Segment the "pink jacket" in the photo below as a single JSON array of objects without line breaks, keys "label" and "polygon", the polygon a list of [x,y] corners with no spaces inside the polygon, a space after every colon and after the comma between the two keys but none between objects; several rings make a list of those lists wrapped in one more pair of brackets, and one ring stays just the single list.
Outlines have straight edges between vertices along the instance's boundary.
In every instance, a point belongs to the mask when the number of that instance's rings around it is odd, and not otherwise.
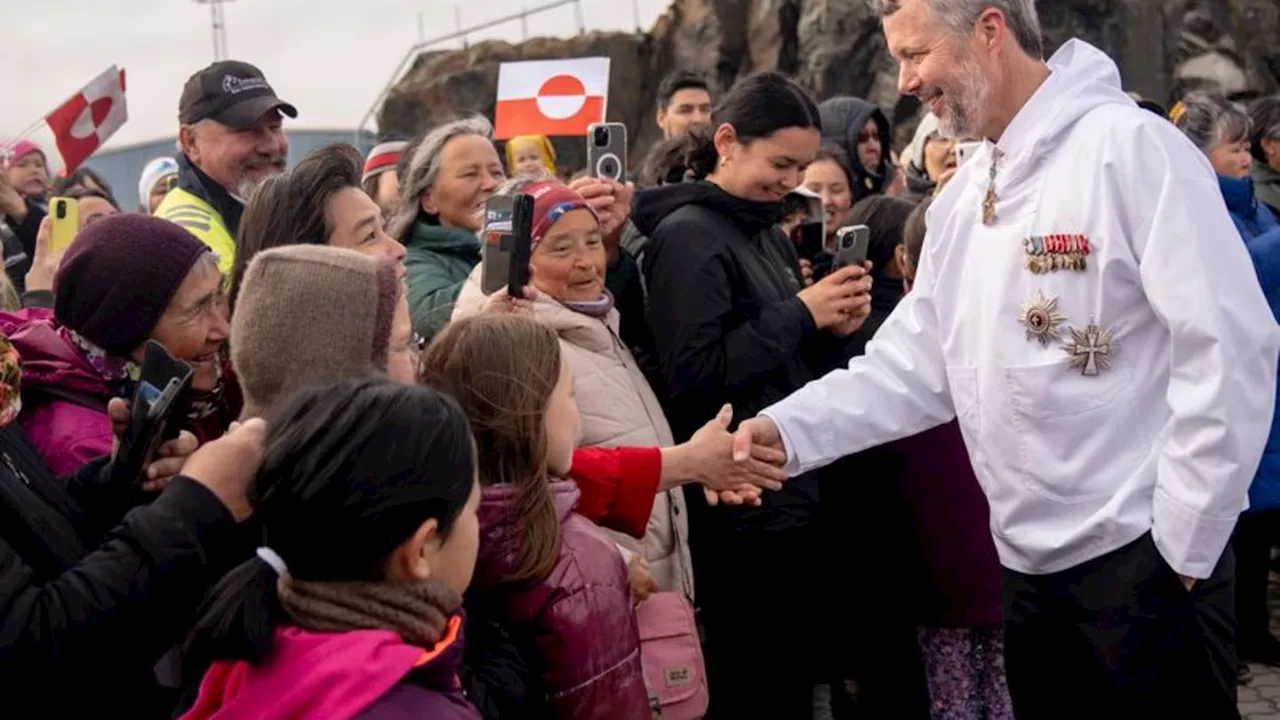
[{"label": "pink jacket", "polygon": [[[34,308],[15,313],[0,313],[0,331],[7,335],[23,360],[22,396],[23,407],[18,420],[46,462],[57,475],[70,474],[90,460],[108,454],[112,445],[112,431],[105,407],[113,394],[111,387],[76,347],[62,336],[50,310]],[[70,393],[78,397],[80,403],[67,399]],[[100,409],[88,407],[92,403],[100,403]]]},{"label": "pink jacket", "polygon": [[296,720],[375,720],[416,717],[438,720],[480,720],[480,714],[466,701],[456,675],[462,654],[461,616],[452,617],[446,637],[430,651],[407,643],[392,632],[377,630],[319,633],[288,627],[277,628],[270,660],[258,667],[244,661],[218,661],[205,674],[195,706],[181,717],[185,720],[255,720],[261,718],[290,718]]}]

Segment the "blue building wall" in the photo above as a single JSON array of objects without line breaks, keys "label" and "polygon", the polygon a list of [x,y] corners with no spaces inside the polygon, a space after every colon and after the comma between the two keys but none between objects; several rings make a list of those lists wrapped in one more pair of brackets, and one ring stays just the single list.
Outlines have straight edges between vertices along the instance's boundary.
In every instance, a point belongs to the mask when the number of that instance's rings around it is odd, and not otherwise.
[{"label": "blue building wall", "polygon": [[[146,164],[156,157],[176,155],[176,138],[172,137],[151,142],[105,150],[94,155],[85,165],[104,175],[110,186],[123,211],[133,211],[139,209],[138,183],[141,173]],[[290,168],[313,150],[331,142],[355,143],[355,134],[353,130],[319,130],[295,129],[286,131],[290,145],[288,161]],[[374,145],[374,136],[366,131],[361,136],[358,146],[363,155]]]}]

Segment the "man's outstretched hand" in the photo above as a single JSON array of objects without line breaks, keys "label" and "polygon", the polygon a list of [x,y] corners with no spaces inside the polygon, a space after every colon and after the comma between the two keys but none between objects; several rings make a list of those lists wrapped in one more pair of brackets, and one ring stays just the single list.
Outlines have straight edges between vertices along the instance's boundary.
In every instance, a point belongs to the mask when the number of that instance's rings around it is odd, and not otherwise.
[{"label": "man's outstretched hand", "polygon": [[733,458],[735,462],[742,463],[755,455],[759,455],[762,448],[772,451],[772,455],[780,458],[779,465],[785,464],[786,455],[780,432],[773,420],[765,416],[760,416],[743,421],[734,435],[733,448]]}]

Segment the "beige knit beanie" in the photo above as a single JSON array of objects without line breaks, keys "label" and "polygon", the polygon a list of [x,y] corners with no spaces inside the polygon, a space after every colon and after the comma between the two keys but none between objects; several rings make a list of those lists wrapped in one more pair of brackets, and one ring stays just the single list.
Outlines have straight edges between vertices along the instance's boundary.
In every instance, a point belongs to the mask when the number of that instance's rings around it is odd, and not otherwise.
[{"label": "beige knit beanie", "polygon": [[245,398],[243,418],[260,417],[304,387],[386,372],[392,321],[402,288],[393,263],[376,261],[353,251],[314,245],[292,245],[258,253],[244,275],[231,326],[230,345],[233,364]]}]

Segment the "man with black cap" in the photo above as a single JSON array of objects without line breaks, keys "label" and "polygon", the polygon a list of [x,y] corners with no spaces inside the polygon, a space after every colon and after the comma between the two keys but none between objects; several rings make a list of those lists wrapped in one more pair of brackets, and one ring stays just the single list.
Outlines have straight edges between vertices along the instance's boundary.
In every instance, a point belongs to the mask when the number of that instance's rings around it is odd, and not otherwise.
[{"label": "man with black cap", "polygon": [[184,87],[179,104],[179,182],[158,207],[154,214],[183,226],[219,255],[219,269],[227,276],[233,265],[238,225],[245,201],[252,189],[267,177],[284,171],[289,144],[282,128],[282,117],[297,118],[296,107],[279,99],[258,68],[240,61],[219,61],[190,76]]}]

